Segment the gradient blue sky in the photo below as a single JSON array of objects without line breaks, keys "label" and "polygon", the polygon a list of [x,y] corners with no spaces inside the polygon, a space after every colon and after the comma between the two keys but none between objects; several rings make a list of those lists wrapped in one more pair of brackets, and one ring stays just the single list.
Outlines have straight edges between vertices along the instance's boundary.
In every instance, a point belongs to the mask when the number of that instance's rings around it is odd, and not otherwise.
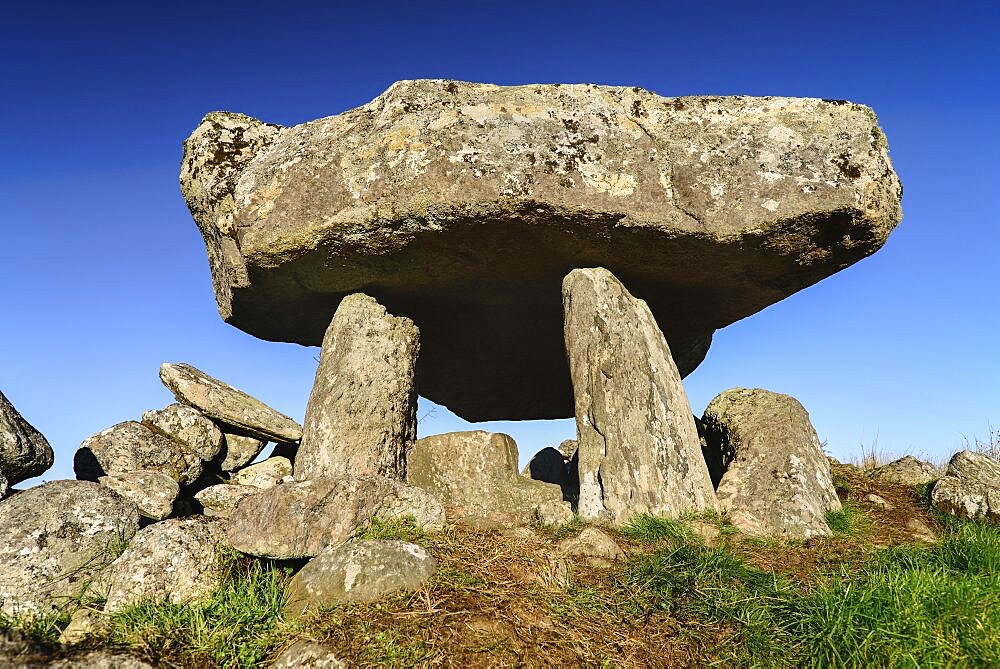
[{"label": "gradient blue sky", "polygon": [[[182,141],[208,110],[233,110],[285,125],[299,123],[366,103],[397,79],[432,77],[501,83],[588,82],[641,86],[664,95],[715,94],[784,95],[847,99],[873,106],[888,137],[893,162],[904,184],[904,221],[877,255],[718,333],[707,361],[685,381],[696,414],[720,391],[735,386],[757,386],[791,394],[803,401],[830,453],[844,459],[875,439],[886,451],[944,456],[1000,420],[1000,267],[1000,229],[995,211],[1000,158],[1000,2],[480,3],[394,3],[4,3],[0,13],[0,232],[0,307],[0,389],[53,444],[58,461],[44,479],[70,477],[73,450],[90,434],[172,400],[156,377],[162,361],[188,361],[301,420],[312,381],[317,349],[260,341],[223,323],[216,312],[204,247],[176,186]],[[480,424],[515,435],[523,458],[576,433],[572,420]],[[419,423],[420,435],[468,428],[442,407]]]}]

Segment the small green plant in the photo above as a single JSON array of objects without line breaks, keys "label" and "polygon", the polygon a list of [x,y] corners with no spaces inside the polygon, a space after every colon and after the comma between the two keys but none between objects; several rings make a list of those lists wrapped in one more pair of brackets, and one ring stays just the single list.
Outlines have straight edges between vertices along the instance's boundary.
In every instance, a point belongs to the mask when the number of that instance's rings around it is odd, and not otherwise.
[{"label": "small green plant", "polygon": [[635,540],[648,544],[655,544],[663,541],[676,542],[697,542],[697,534],[681,520],[663,518],[645,514],[641,514],[632,518],[629,523],[618,530],[624,538]]},{"label": "small green plant", "polygon": [[358,530],[355,534],[355,538],[367,540],[400,540],[423,545],[427,544],[427,535],[423,528],[419,525],[414,517],[411,515],[398,518],[391,518],[385,519],[377,517],[372,518],[369,523]]},{"label": "small green plant", "polygon": [[855,504],[851,502],[844,502],[840,511],[826,511],[825,519],[833,534],[843,536],[848,535],[864,535],[870,530],[871,525],[869,517]]},{"label": "small green plant", "polygon": [[0,613],[0,632],[9,630],[21,632],[31,641],[42,645],[57,645],[61,632],[69,622],[70,614],[65,612],[48,612],[41,614],[30,614],[11,616]]}]

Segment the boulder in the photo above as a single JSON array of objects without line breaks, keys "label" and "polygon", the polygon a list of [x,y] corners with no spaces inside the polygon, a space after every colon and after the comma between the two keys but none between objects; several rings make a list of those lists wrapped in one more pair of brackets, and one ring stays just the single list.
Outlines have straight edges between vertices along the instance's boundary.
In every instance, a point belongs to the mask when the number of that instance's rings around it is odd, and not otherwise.
[{"label": "boulder", "polygon": [[690,406],[669,347],[645,302],[636,298],[605,268],[575,269],[566,276],[563,286],[566,349],[576,401],[579,490],[578,513],[585,518],[605,518],[619,525],[642,513],[675,517],[685,513],[718,509],[715,496],[702,453]]},{"label": "boulder", "polygon": [[901,187],[889,160],[886,141],[870,108],[844,101],[771,97],[663,97],[642,89],[591,85],[500,86],[440,80],[399,81],[368,105],[287,129],[237,114],[215,112],[206,116],[185,143],[180,188],[205,240],[219,310],[224,320],[262,339],[318,345],[340,298],[361,290],[395,313],[409,316],[421,329],[420,393],[469,420],[571,417],[574,404],[563,351],[559,287],[563,276],[576,266],[606,266],[649,303],[664,329],[682,375],[691,371],[705,356],[713,331],[755,313],[878,250],[900,219]]},{"label": "boulder", "polygon": [[353,294],[342,300],[324,336],[315,382],[308,401],[301,445],[295,458],[295,478],[301,480],[322,476],[385,476],[405,480],[406,451],[415,439],[417,398],[414,382],[415,367],[419,348],[419,331],[410,319],[390,315],[375,299],[363,294]]},{"label": "boulder", "polygon": [[505,520],[531,520],[539,515],[539,507],[551,503],[564,506],[570,518],[573,513],[564,501],[560,488],[556,485],[533,480],[519,474],[517,445],[509,435],[480,431],[448,433],[426,437],[417,441],[407,454],[407,470],[408,482],[439,497],[449,510],[449,515]]},{"label": "boulder", "polygon": [[557,550],[560,554],[568,556],[612,560],[619,560],[625,557],[624,551],[619,547],[612,537],[605,532],[595,527],[585,527],[579,535],[562,540],[557,546]]},{"label": "boulder", "polygon": [[279,483],[292,480],[293,467],[291,462],[283,457],[272,457],[234,473],[229,482],[237,485],[250,486],[258,488],[270,488]]},{"label": "boulder", "polygon": [[4,395],[0,391],[0,500],[4,497],[8,487],[43,473],[53,464],[54,457],[53,450],[43,435],[26,421]]},{"label": "boulder", "polygon": [[219,584],[223,571],[218,547],[225,544],[225,523],[216,519],[193,517],[168,520],[150,525],[138,532],[123,553],[107,569],[101,576],[101,582],[106,591],[105,612],[111,613],[142,601],[186,603],[208,596]]},{"label": "boulder", "polygon": [[302,434],[301,427],[293,420],[243,392],[208,375],[190,365],[179,363],[163,363],[160,368],[160,379],[181,403],[194,407],[210,418],[233,428],[237,431],[259,439],[282,441],[298,441]]},{"label": "boulder", "polygon": [[152,470],[138,470],[111,476],[102,476],[97,480],[100,484],[116,492],[136,505],[141,515],[156,521],[163,520],[170,515],[180,491],[178,483],[168,475]]},{"label": "boulder", "polygon": [[225,432],[223,442],[223,459],[220,464],[221,470],[227,472],[235,471],[247,466],[257,458],[263,450],[268,441],[252,437]]},{"label": "boulder", "polygon": [[210,517],[229,518],[240,500],[244,497],[260,490],[261,488],[248,485],[236,485],[228,483],[224,483],[206,487],[193,496],[202,507],[205,516]]},{"label": "boulder", "polygon": [[205,461],[212,461],[222,448],[223,438],[222,433],[212,421],[196,409],[182,404],[174,403],[161,410],[148,411],[143,413],[141,422],[156,431],[182,444]]},{"label": "boulder", "polygon": [[985,519],[995,522],[1000,522],[1000,462],[984,454],[966,450],[958,452],[950,459],[945,476],[937,481],[931,491],[931,502],[934,507],[949,514],[972,519]]},{"label": "boulder", "polygon": [[7,615],[44,613],[61,607],[82,592],[96,573],[113,560],[138,529],[139,515],[136,505],[109,489],[92,482],[59,480],[29,489],[0,502],[0,592],[0,613]]},{"label": "boulder", "polygon": [[269,669],[345,669],[347,665],[333,653],[318,643],[304,639],[300,639],[283,651],[275,660]]},{"label": "boulder", "polygon": [[534,455],[522,471],[522,475],[535,480],[559,485],[561,489],[565,486],[568,476],[567,468],[568,464],[567,460],[560,451],[552,447],[546,447]]},{"label": "boulder", "polygon": [[733,525],[750,535],[801,538],[830,535],[830,529],[825,519],[825,512],[841,510],[841,505],[834,486],[829,463],[807,413],[801,404],[792,397],[760,389],[735,388],[724,392],[711,401],[702,418],[712,469],[723,472],[717,488],[720,509],[727,513]]},{"label": "boulder", "polygon": [[911,455],[907,455],[892,462],[876,468],[871,475],[875,480],[911,486],[928,483],[940,477],[941,473],[935,466],[928,462],[921,461]]},{"label": "boulder", "polygon": [[285,614],[297,618],[307,611],[352,602],[370,602],[392,592],[417,590],[434,572],[438,562],[418,545],[401,541],[351,540],[342,545],[326,549],[311,560],[297,573],[288,586]]},{"label": "boulder", "polygon": [[442,527],[445,513],[440,503],[424,492],[402,483],[379,477],[342,477],[338,478],[318,478],[282,484],[244,496],[230,515],[227,536],[233,547],[247,554],[276,559],[290,559],[314,556],[326,547],[342,543],[374,517],[389,518],[412,516],[419,525],[429,528]]},{"label": "boulder", "polygon": [[86,439],[74,455],[74,469],[78,479],[94,481],[105,475],[115,476],[139,470],[157,470],[182,484],[194,482],[203,472],[203,463],[200,457],[177,442],[153,431],[147,426],[135,421],[127,421],[116,425]]}]

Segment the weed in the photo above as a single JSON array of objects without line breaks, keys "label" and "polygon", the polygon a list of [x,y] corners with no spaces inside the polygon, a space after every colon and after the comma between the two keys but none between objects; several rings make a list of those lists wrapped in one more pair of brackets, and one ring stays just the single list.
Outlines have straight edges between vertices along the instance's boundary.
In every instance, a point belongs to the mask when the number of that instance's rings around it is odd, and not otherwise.
[{"label": "weed", "polygon": [[629,523],[620,528],[619,533],[625,538],[635,540],[647,544],[655,544],[663,541],[687,543],[697,541],[697,534],[681,520],[663,518],[645,514],[641,514],[632,518]]},{"label": "weed", "polygon": [[42,614],[30,614],[11,616],[0,613],[0,633],[8,630],[21,632],[30,640],[39,644],[49,646],[57,644],[61,632],[69,622],[70,614],[66,612],[49,612]]},{"label": "weed", "polygon": [[852,502],[844,502],[840,511],[827,511],[824,518],[834,535],[864,535],[868,533],[871,527],[871,522],[869,518],[861,508]]},{"label": "weed", "polygon": [[369,523],[358,530],[355,534],[355,538],[367,540],[400,540],[427,546],[427,534],[412,515],[403,517],[384,519],[377,517],[372,518]]}]

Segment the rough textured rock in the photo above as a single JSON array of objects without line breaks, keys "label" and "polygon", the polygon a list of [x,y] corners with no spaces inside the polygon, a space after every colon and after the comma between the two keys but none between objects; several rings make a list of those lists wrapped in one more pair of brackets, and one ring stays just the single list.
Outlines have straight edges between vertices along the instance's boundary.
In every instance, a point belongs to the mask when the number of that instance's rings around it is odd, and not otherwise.
[{"label": "rough textured rock", "polygon": [[539,507],[550,502],[562,505],[562,492],[558,486],[527,478],[518,473],[518,455],[516,443],[509,435],[480,431],[468,431],[436,435],[417,440],[407,455],[407,474],[409,483],[439,496],[449,510],[449,515],[524,520],[529,520],[539,512]]},{"label": "rough textured rock", "polygon": [[177,604],[190,602],[209,595],[219,583],[221,568],[218,547],[225,542],[225,529],[222,521],[200,517],[172,519],[150,525],[136,534],[125,551],[108,568],[101,578],[107,589],[106,612],[114,612],[126,606],[143,600],[166,601]]},{"label": "rough textured rock", "polygon": [[3,497],[8,487],[35,476],[40,475],[53,465],[54,453],[46,438],[22,417],[4,395],[0,391],[0,498]]},{"label": "rough textured rock", "polygon": [[362,108],[285,129],[237,114],[209,113],[185,143],[180,187],[206,242],[220,314],[227,322],[265,339],[317,345],[341,297],[364,290],[394,313],[410,316],[422,330],[421,393],[470,420],[569,417],[573,408],[558,317],[560,280],[573,267],[601,265],[613,271],[660,316],[682,375],[700,363],[714,330],[745,317],[875,252],[899,220],[901,188],[889,162],[886,141],[870,108],[842,101],[768,97],[662,97],[642,89],[588,85],[537,85],[506,87],[450,81],[400,81]]},{"label": "rough textured rock", "polygon": [[919,460],[910,454],[899,459],[875,469],[872,473],[872,477],[877,480],[906,485],[920,485],[933,481],[941,476],[941,472],[931,463]]},{"label": "rough textured rock", "polygon": [[98,479],[99,483],[118,493],[135,504],[142,516],[158,521],[167,518],[172,512],[174,503],[180,492],[179,484],[168,475],[152,470],[138,470],[113,476],[103,476]]},{"label": "rough textured rock", "polygon": [[203,508],[204,515],[210,517],[229,518],[240,500],[247,495],[257,492],[262,488],[246,485],[236,485],[227,483],[206,487],[193,496]]},{"label": "rough textured rock", "polygon": [[338,659],[334,653],[318,643],[303,639],[295,642],[276,658],[270,669],[343,669],[347,666],[342,660]]},{"label": "rough textured rock", "polygon": [[220,467],[222,471],[229,472],[238,470],[248,465],[258,457],[268,442],[264,440],[226,432],[224,436],[222,449],[224,454]]},{"label": "rough textured rock", "polygon": [[557,549],[562,555],[613,560],[618,560],[624,558],[624,552],[606,532],[594,527],[587,527],[582,530],[579,535],[565,539],[557,544]]},{"label": "rough textured rock", "polygon": [[69,622],[60,634],[59,641],[63,644],[78,644],[95,634],[105,623],[106,617],[102,611],[88,608],[82,608],[73,612]]},{"label": "rough textured rock", "polygon": [[50,669],[157,669],[158,665],[124,651],[105,649],[97,649],[73,657],[56,660],[46,659],[44,666]]},{"label": "rough textured rock", "polygon": [[203,466],[201,458],[177,442],[153,431],[139,422],[127,421],[107,429],[85,440],[74,455],[74,469],[78,479],[95,481],[105,475],[116,476],[139,470],[152,470],[160,472],[183,484],[195,481],[202,474]]},{"label": "rough textured rock", "polygon": [[737,389],[727,390],[712,400],[702,418],[714,470],[723,472],[717,491],[720,509],[728,514],[733,525],[751,535],[806,538],[831,534],[824,513],[842,509],[832,479],[830,467],[806,410],[792,397],[760,389]]},{"label": "rough textured rock", "polygon": [[298,441],[302,436],[301,427],[293,420],[243,392],[208,375],[190,365],[179,363],[164,363],[160,368],[160,379],[180,402],[196,408],[209,417],[248,435],[266,440],[287,441]]},{"label": "rough textured rock", "polygon": [[946,471],[946,475],[938,480],[931,491],[931,501],[935,507],[949,514],[967,518],[991,520],[995,522],[1000,521],[1000,463],[987,455],[970,451],[961,451],[952,456]]},{"label": "rough textured rock", "polygon": [[243,497],[230,515],[227,536],[233,547],[247,554],[278,559],[291,559],[316,555],[325,547],[340,544],[374,517],[387,518],[413,516],[418,524],[430,528],[440,527],[444,520],[444,511],[440,503],[424,492],[402,483],[379,477],[343,477],[339,478],[318,478],[300,482],[285,483]]},{"label": "rough textured rock", "polygon": [[269,488],[282,482],[286,482],[292,479],[293,464],[285,457],[272,457],[234,473],[230,480],[231,484],[251,486],[258,488]]},{"label": "rough textured rock", "polygon": [[54,481],[22,492],[0,503],[0,588],[0,613],[7,614],[44,612],[61,606],[84,590],[95,573],[116,558],[123,542],[129,541],[138,530],[139,514],[135,505],[109,489],[92,482],[78,481]]},{"label": "rough textured rock", "polygon": [[308,610],[356,601],[369,602],[396,591],[417,589],[434,573],[437,561],[418,545],[401,541],[374,541],[352,540],[340,546],[330,548],[320,553],[298,572],[288,586],[285,613],[297,617]]},{"label": "rough textured rock", "polygon": [[205,461],[212,461],[222,448],[223,438],[222,433],[212,421],[196,409],[182,404],[175,403],[159,410],[146,411],[142,416],[142,423],[156,431],[182,444]]},{"label": "rough textured rock", "polygon": [[308,401],[301,445],[295,458],[295,478],[301,480],[322,476],[367,475],[405,479],[406,451],[415,439],[417,398],[414,382],[415,367],[419,348],[419,331],[410,319],[392,316],[372,297],[354,293],[341,302],[324,336],[315,382]]},{"label": "rough textured rock", "polygon": [[692,413],[670,350],[645,302],[632,296],[612,274],[603,268],[575,269],[567,275],[563,285],[566,348],[576,401],[579,490],[578,514],[586,518],[606,518],[616,523],[626,522],[637,513],[672,516],[717,509],[716,499],[702,453]]}]

